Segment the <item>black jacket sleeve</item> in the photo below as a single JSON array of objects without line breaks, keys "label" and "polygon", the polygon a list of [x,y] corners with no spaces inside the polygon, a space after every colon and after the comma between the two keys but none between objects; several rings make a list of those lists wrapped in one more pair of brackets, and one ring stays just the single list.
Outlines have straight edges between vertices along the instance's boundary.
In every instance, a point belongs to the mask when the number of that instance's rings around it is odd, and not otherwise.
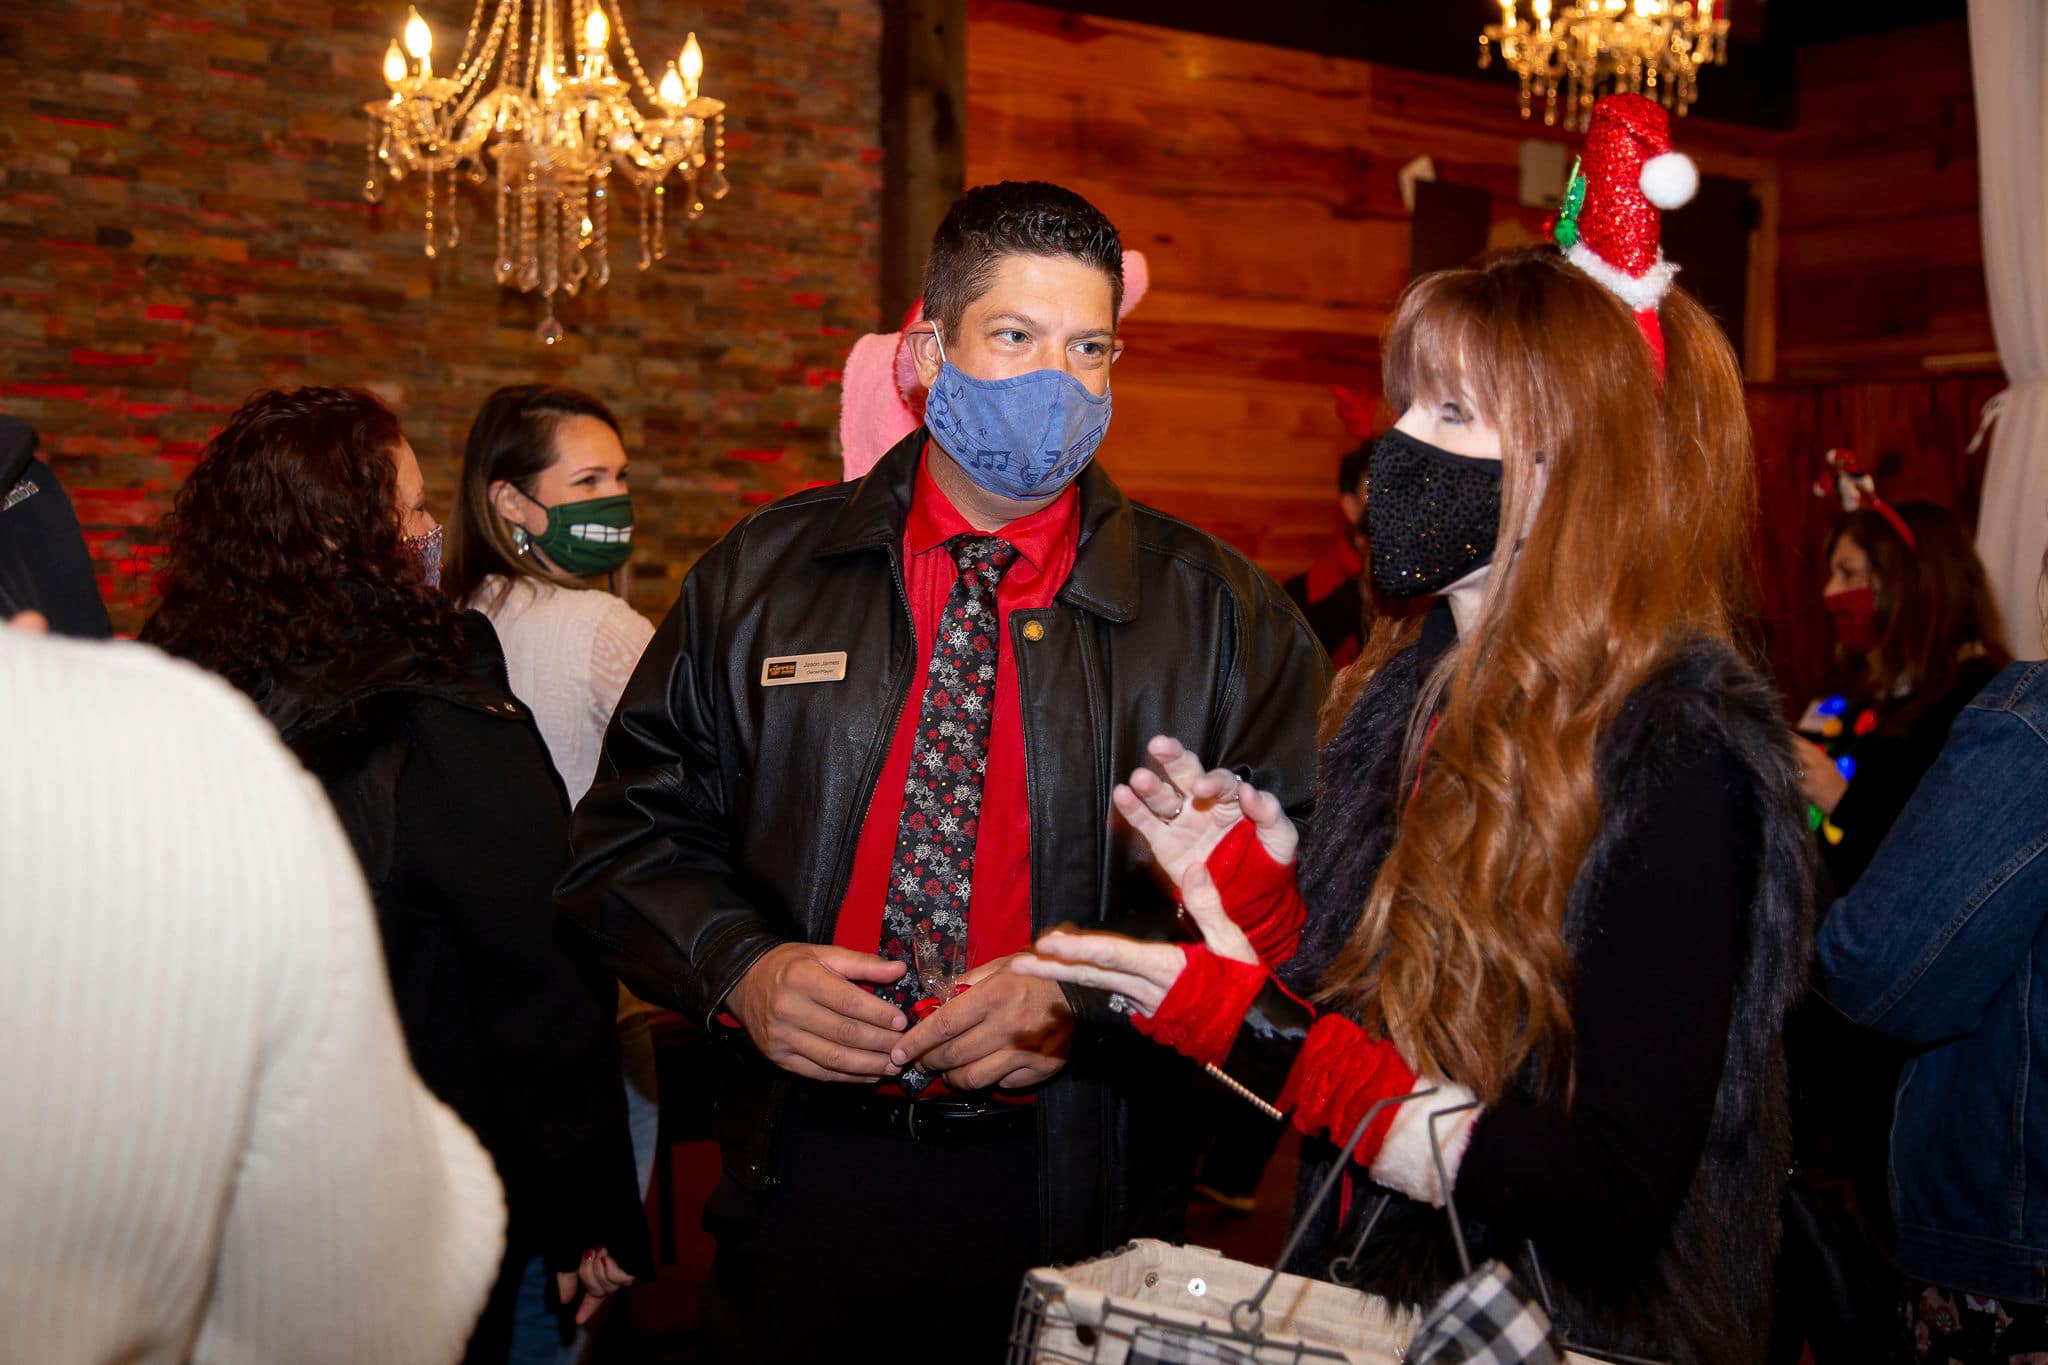
[{"label": "black jacket sleeve", "polygon": [[1685,757],[1651,793],[1647,808],[1615,850],[1604,886],[1598,890],[1575,962],[1576,1093],[1571,1101],[1503,1102],[1481,1117],[1454,1183],[1461,1214],[1536,1241],[1540,1253],[1611,1261],[1648,1259],[1663,1244],[1703,1154],[1722,1073],[1757,844],[1745,772],[1726,749],[1712,746]]},{"label": "black jacket sleeve", "polygon": [[50,467],[32,456],[36,433],[17,421],[0,417],[0,619],[29,609],[43,613],[55,633],[102,640],[112,635],[109,617],[99,593],[90,556],[72,505]]},{"label": "black jacket sleeve", "polygon": [[607,734],[597,779],[576,810],[571,863],[556,892],[563,908],[599,945],[606,963],[636,995],[709,1024],[730,991],[769,948],[798,936],[793,925],[776,925],[754,905],[736,872],[730,802],[720,744],[724,699],[717,651],[723,582],[732,536],[696,564],[625,689]]},{"label": "black jacket sleeve", "polygon": [[567,845],[567,811],[537,732],[450,702],[426,701],[416,714],[413,748],[398,790],[405,878],[430,889],[449,918],[471,1003],[474,1035],[489,1081],[502,1171],[514,1200],[528,1203],[542,1252],[556,1269],[573,1269],[587,1248],[606,1246],[622,1267],[644,1279],[653,1267],[628,1132],[615,1032],[616,984],[592,959],[588,948],[554,909],[551,891]]}]

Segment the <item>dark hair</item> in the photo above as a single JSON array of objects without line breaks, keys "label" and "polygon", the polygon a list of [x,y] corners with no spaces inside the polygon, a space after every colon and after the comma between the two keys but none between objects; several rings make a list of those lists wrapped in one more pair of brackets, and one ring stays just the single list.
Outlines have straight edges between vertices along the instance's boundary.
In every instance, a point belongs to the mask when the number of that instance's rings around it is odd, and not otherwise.
[{"label": "dark hair", "polygon": [[967,308],[986,292],[995,269],[1002,257],[1015,254],[1073,258],[1102,271],[1111,282],[1113,315],[1120,311],[1123,292],[1122,250],[1117,230],[1104,215],[1080,195],[1051,183],[1006,181],[972,188],[955,201],[934,235],[923,275],[923,312],[950,337],[956,334]]},{"label": "dark hair", "polygon": [[1367,441],[1344,455],[1340,461],[1337,478],[1339,492],[1355,496],[1359,482],[1367,476],[1373,442]]},{"label": "dark hair", "polygon": [[563,419],[582,415],[600,420],[624,440],[617,418],[601,400],[579,390],[542,384],[502,386],[486,399],[472,423],[466,439],[444,565],[443,587],[453,602],[468,602],[488,575],[527,576],[550,582],[567,582],[538,564],[531,555],[520,555],[506,523],[490,504],[489,489],[494,482],[507,481],[531,498],[538,478],[558,459],[554,436]]},{"label": "dark hair", "polygon": [[[1987,578],[1965,525],[1953,511],[1928,502],[1911,502],[1895,508],[1914,534],[1916,545],[1909,548],[1889,520],[1874,510],[1850,512],[1830,536],[1825,553],[1830,562],[1841,539],[1851,539],[1868,556],[1877,591],[1873,623],[1879,640],[1869,672],[1859,683],[1872,700],[1889,701],[1903,679],[1914,693],[1932,697],[1944,696],[1955,684],[1962,660],[1980,652],[2001,667],[2010,657]],[[1844,659],[1852,670],[1860,661]]]},{"label": "dark hair", "polygon": [[464,649],[457,612],[423,579],[418,558],[403,542],[393,454],[404,437],[398,419],[376,395],[356,388],[309,387],[258,392],[242,404],[204,448],[163,526],[166,555],[158,581],[159,603],[141,638],[218,674],[257,698],[288,668],[312,666],[323,679],[340,677],[358,648],[402,638],[430,671],[451,677],[463,667]]}]

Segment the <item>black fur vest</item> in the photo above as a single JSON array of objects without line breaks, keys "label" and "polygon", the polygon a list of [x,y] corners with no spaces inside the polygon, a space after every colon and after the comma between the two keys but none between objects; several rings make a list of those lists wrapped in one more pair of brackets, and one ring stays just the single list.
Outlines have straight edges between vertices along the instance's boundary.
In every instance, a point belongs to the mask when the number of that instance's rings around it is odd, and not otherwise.
[{"label": "black fur vest", "polygon": [[[1689,1365],[1731,1365],[1763,1359],[1768,1341],[1773,1267],[1790,1146],[1782,1024],[1802,986],[1811,937],[1812,842],[1805,833],[1795,759],[1773,695],[1723,644],[1701,641],[1685,648],[1635,693],[1601,741],[1598,762],[1602,821],[1570,893],[1565,928],[1568,943],[1579,945],[1606,863],[1674,757],[1703,742],[1722,745],[1752,777],[1758,853],[1724,1064],[1705,1150],[1663,1250],[1649,1267],[1636,1267],[1625,1282],[1543,1259],[1540,1235],[1530,1244],[1498,1245],[1471,1219],[1463,1224],[1476,1261],[1491,1255],[1509,1263],[1533,1290],[1542,1276],[1564,1335],[1585,1347]],[[1301,856],[1299,880],[1310,911],[1301,949],[1284,973],[1297,988],[1312,987],[1349,935],[1392,838],[1402,737],[1421,682],[1417,649],[1394,658],[1368,686],[1320,757],[1317,818]],[[1365,1218],[1380,1213],[1349,1281],[1395,1301],[1426,1305],[1460,1275],[1446,1215],[1368,1184],[1341,1230],[1334,1209],[1322,1210],[1289,1268],[1329,1278],[1332,1257],[1351,1249]],[[1300,1187],[1304,1198],[1328,1171],[1335,1147],[1311,1141],[1305,1152]]]}]

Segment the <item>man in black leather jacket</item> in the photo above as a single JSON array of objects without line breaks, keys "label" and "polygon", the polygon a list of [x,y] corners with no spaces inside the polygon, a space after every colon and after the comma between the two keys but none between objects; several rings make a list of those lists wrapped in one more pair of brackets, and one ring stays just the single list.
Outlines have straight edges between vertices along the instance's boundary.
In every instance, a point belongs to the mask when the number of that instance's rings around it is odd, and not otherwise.
[{"label": "man in black leather jacket", "polygon": [[[930,330],[911,337],[922,378],[933,390],[926,421],[859,481],[800,493],[750,516],[695,565],[618,706],[597,780],[576,814],[572,863],[558,896],[634,992],[703,1022],[724,1053],[717,1097],[725,1177],[704,1215],[720,1244],[703,1316],[716,1360],[999,1358],[1023,1268],[1096,1254],[1136,1235],[1178,1235],[1200,1138],[1199,1075],[1144,1045],[1102,999],[1018,976],[981,954],[957,998],[894,965],[909,952],[877,913],[919,893],[905,867],[932,852],[917,834],[925,745],[945,731],[988,778],[965,834],[975,922],[988,930],[1014,899],[1014,952],[1062,921],[1175,934],[1174,909],[1109,800],[1157,733],[1178,736],[1222,767],[1239,767],[1302,816],[1313,791],[1314,722],[1329,666],[1300,614],[1268,577],[1214,537],[1127,500],[1090,456],[1106,425],[1122,259],[1114,228],[1081,198],[1051,185],[1008,184],[969,191],[938,231],[924,283]],[[937,679],[976,670],[1011,687],[978,738]],[[997,842],[1014,835],[1017,874],[992,873]],[[1024,555],[991,574],[976,545]],[[985,624],[935,641],[932,618]],[[978,572],[1002,619],[974,604]],[[1006,421],[1026,459],[999,448]]]}]

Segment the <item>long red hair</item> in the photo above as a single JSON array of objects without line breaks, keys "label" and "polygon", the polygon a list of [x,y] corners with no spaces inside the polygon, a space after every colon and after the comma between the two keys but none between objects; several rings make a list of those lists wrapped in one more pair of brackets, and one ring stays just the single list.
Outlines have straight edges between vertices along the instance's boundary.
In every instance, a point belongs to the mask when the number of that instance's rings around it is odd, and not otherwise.
[{"label": "long red hair", "polygon": [[[1356,1010],[1424,1066],[1492,1100],[1532,1061],[1543,1083],[1571,1087],[1573,961],[1562,931],[1568,895],[1602,815],[1594,765],[1599,740],[1630,695],[1689,639],[1733,637],[1749,603],[1748,549],[1755,502],[1753,459],[1739,364],[1717,325],[1693,299],[1674,289],[1660,308],[1669,364],[1662,381],[1628,308],[1549,249],[1518,249],[1413,282],[1400,301],[1384,346],[1385,390],[1393,410],[1453,399],[1471,404],[1500,431],[1505,472],[1500,535],[1477,621],[1430,679],[1411,722],[1401,791],[1414,790],[1352,936],[1321,985],[1326,998]],[[1333,731],[1375,671],[1418,635],[1418,614],[1375,621],[1366,655],[1338,678],[1324,720]],[[1424,723],[1441,701],[1425,764],[1419,760]]]}]

